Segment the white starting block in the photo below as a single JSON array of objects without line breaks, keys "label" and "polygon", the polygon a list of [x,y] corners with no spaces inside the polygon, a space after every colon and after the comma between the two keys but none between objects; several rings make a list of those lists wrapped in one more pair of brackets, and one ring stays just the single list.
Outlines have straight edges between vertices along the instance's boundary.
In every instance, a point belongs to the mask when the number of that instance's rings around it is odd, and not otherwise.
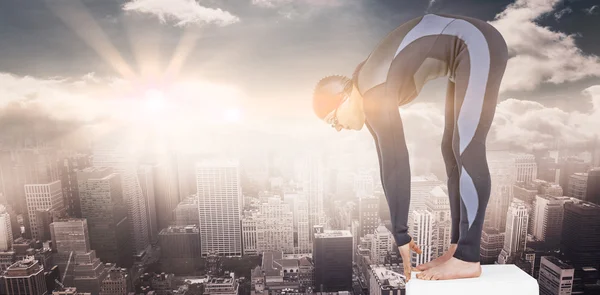
[{"label": "white starting block", "polygon": [[477,278],[449,280],[432,281],[417,279],[416,274],[420,272],[412,271],[411,279],[406,286],[406,295],[431,295],[435,294],[454,295],[535,295],[539,295],[538,281],[513,264],[506,265],[482,265],[482,272],[481,276]]}]

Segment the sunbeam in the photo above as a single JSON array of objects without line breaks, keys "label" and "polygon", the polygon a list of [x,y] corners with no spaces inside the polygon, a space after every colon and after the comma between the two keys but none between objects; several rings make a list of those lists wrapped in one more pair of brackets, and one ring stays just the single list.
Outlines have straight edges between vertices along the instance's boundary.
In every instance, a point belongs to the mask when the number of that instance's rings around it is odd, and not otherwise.
[{"label": "sunbeam", "polygon": [[106,35],[88,11],[84,4],[80,0],[58,1],[53,1],[45,0],[46,5],[72,30],[94,50],[124,78],[130,80],[135,79],[135,73],[114,46],[109,40]]}]

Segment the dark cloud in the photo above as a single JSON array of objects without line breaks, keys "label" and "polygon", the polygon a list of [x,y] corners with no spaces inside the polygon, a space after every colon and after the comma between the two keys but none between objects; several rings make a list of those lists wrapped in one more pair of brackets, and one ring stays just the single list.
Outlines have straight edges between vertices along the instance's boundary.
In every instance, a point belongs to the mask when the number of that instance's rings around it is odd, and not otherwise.
[{"label": "dark cloud", "polygon": [[87,122],[82,120],[72,119],[57,119],[42,106],[35,102],[31,102],[32,99],[26,99],[30,102],[12,102],[7,104],[4,108],[0,109],[0,146],[13,148],[20,147],[29,147],[44,144],[53,144],[60,145],[62,141],[67,140],[73,144],[77,139],[82,140],[87,130],[85,127],[99,123],[100,120],[93,122]]}]

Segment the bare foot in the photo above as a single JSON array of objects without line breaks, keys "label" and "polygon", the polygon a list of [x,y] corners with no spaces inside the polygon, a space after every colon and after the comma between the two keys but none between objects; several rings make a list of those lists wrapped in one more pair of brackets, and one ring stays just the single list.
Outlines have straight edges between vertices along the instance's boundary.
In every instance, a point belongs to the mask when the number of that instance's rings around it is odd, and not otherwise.
[{"label": "bare foot", "polygon": [[431,261],[424,264],[422,264],[416,267],[416,270],[420,271],[424,271],[431,268],[441,264],[447,261],[451,258],[452,258],[456,250],[457,246],[457,244],[451,244],[447,252],[445,253],[441,256]]},{"label": "bare foot", "polygon": [[481,267],[479,262],[468,262],[460,260],[454,257],[452,257],[447,261],[435,267],[433,267],[423,272],[417,274],[417,278],[425,280],[445,280],[467,278],[475,278],[481,276]]}]

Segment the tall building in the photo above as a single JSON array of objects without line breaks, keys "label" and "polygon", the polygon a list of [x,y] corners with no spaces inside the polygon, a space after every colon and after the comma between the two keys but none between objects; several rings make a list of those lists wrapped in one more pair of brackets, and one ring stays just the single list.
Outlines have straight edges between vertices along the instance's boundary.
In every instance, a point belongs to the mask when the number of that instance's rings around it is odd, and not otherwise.
[{"label": "tall building", "polygon": [[579,201],[565,203],[564,210],[563,228],[561,242],[561,252],[563,255],[562,260],[567,261],[576,268],[586,266],[598,267],[600,264],[600,206],[592,203]]},{"label": "tall building", "polygon": [[153,165],[144,164],[139,166],[137,174],[145,204],[147,209],[146,214],[148,237],[151,244],[156,244],[158,240],[158,234],[160,230],[158,227],[157,218],[157,209],[155,189],[154,169]]},{"label": "tall building", "polygon": [[402,267],[398,265],[371,265],[369,268],[370,272],[368,277],[370,277],[369,288],[369,295],[395,295],[406,294],[406,286],[405,279],[401,275],[403,271]]},{"label": "tall building", "polygon": [[516,254],[525,250],[526,245],[528,221],[528,212],[524,202],[515,198],[511,204],[507,213],[506,228],[504,246],[499,257],[499,261],[501,264],[510,263],[511,259],[515,257]]},{"label": "tall building", "polygon": [[65,252],[86,253],[92,250],[89,243],[89,234],[86,219],[67,219],[53,222],[50,226],[51,229],[52,243],[53,250],[57,252]]},{"label": "tall building", "polygon": [[197,178],[198,204],[199,211],[201,246],[202,256],[205,257],[213,251],[222,256],[242,256],[241,231],[241,214],[242,198],[240,182],[239,162],[232,160],[225,161],[213,160],[204,160],[197,164],[196,171]]},{"label": "tall building", "polygon": [[568,193],[569,191],[569,180],[570,176],[576,173],[583,173],[587,172],[589,168],[589,164],[585,162],[581,159],[576,157],[567,157],[559,161],[559,185],[563,188],[563,192]]},{"label": "tall building", "polygon": [[518,182],[525,182],[527,183],[537,179],[537,166],[535,156],[531,154],[513,154],[514,168],[513,173],[514,171],[515,181]]},{"label": "tall building", "polygon": [[66,286],[75,287],[81,292],[88,292],[94,294],[99,294],[102,282],[107,274],[107,270],[102,262],[96,256],[95,251],[90,248],[89,235],[86,219],[63,219],[52,223],[51,227],[52,241],[56,252],[54,258],[54,263],[58,265],[62,283]]},{"label": "tall building", "polygon": [[412,251],[411,264],[415,266],[428,262],[432,260],[433,233],[434,217],[430,211],[424,210],[417,210],[412,213],[413,220],[412,227],[410,230],[411,236],[415,242],[422,249],[422,255]]},{"label": "tall building", "polygon": [[200,237],[198,227],[194,225],[189,226],[175,227],[169,227],[162,230],[159,235],[159,244],[161,248],[161,260],[164,268],[163,270],[168,273],[173,273],[177,275],[193,273],[196,269],[196,261],[200,256]]},{"label": "tall building", "polygon": [[44,268],[33,256],[29,256],[24,259],[16,262],[8,268],[4,277],[5,294],[16,295],[44,295],[48,294],[44,273]]},{"label": "tall building", "polygon": [[[299,174],[298,177],[308,204],[308,226],[310,230],[316,225],[321,225],[325,223],[324,208],[324,202],[323,198],[324,194],[324,168],[322,162],[321,157],[316,155],[309,155],[301,158],[298,169]],[[309,240],[313,242],[313,236],[309,234]]]},{"label": "tall building", "polygon": [[367,170],[362,170],[354,175],[354,190],[358,198],[365,196],[372,196],[374,192],[374,181],[373,176],[371,172]]},{"label": "tall building", "polygon": [[540,295],[570,295],[572,291],[574,276],[574,268],[567,264],[552,256],[543,256],[541,259],[538,282],[540,290]]},{"label": "tall building", "polygon": [[325,292],[352,291],[352,236],[350,232],[346,230],[325,230],[314,234],[313,253],[314,266],[315,288],[317,292]]},{"label": "tall building", "polygon": [[286,254],[293,254],[295,249],[294,247],[293,214],[288,204],[282,202],[280,198],[276,197],[271,197],[261,204],[259,208],[259,216],[256,224],[257,240],[257,248],[259,253],[270,251],[281,251]]},{"label": "tall building", "polygon": [[596,204],[600,206],[600,166],[592,169],[588,172],[587,186],[586,189],[586,195],[585,200]]},{"label": "tall building", "polygon": [[585,200],[586,196],[586,190],[587,186],[588,174],[586,173],[575,173],[569,176],[567,196],[581,200]]},{"label": "tall building", "polygon": [[91,158],[89,155],[81,154],[75,154],[59,159],[59,167],[60,177],[62,185],[64,198],[64,202],[67,215],[71,217],[81,218],[80,196],[79,196],[77,176],[77,171],[91,166]]},{"label": "tall building", "polygon": [[512,159],[511,154],[507,151],[500,150],[498,151],[488,151],[488,163],[491,179],[491,192],[490,197],[486,211],[486,216],[484,222],[484,227],[488,227],[497,228],[500,232],[504,232],[506,223],[506,214],[513,197],[513,185],[515,182],[515,177],[514,168],[515,164]]},{"label": "tall building", "polygon": [[9,251],[12,249],[13,237],[12,231],[11,218],[7,211],[5,206],[0,205],[0,251]]},{"label": "tall building", "polygon": [[132,253],[133,241],[132,243],[131,225],[128,221],[128,213],[127,205],[123,197],[122,178],[115,172],[113,168],[105,167],[89,167],[77,172],[78,187],[80,196],[82,217],[87,220],[91,245],[91,248],[95,250],[99,258],[106,263],[115,263],[121,267],[130,267],[133,261]]},{"label": "tall building", "polygon": [[532,232],[531,233],[537,240],[544,241],[547,246],[551,248],[557,248],[559,247],[562,231],[564,207],[564,203],[569,199],[562,197],[542,196],[538,195],[536,198],[534,213]]},{"label": "tall building", "polygon": [[29,237],[30,233],[28,217],[28,207],[26,201],[26,195],[24,189],[24,185],[29,184],[40,184],[51,183],[59,179],[59,175],[57,165],[57,152],[55,148],[36,147],[34,148],[28,148],[8,149],[0,150],[0,187],[3,194],[0,198],[0,203],[7,204],[11,206],[19,214],[23,214],[25,226],[25,236]]},{"label": "tall building", "polygon": [[168,154],[159,158],[159,163],[153,167],[155,185],[156,207],[156,215],[159,232],[162,229],[167,227],[172,224],[173,217],[172,212],[178,206],[180,198],[179,176],[176,155]]},{"label": "tall building", "polygon": [[430,194],[431,190],[438,186],[445,184],[437,178],[434,174],[429,174],[422,176],[415,176],[411,178],[411,197],[409,206],[409,221],[413,220],[410,216],[415,210],[425,210],[426,208],[425,201]]},{"label": "tall building", "polygon": [[143,256],[150,245],[150,241],[148,227],[148,212],[147,202],[143,192],[137,172],[137,162],[126,152],[114,147],[106,147],[99,145],[94,148],[93,161],[93,167],[111,167],[121,178],[121,183],[123,194],[123,198],[127,206],[128,214],[127,218],[130,224],[132,239],[132,250],[135,255],[139,256]]},{"label": "tall building", "polygon": [[258,210],[244,210],[243,214],[242,223],[242,236],[243,254],[244,256],[251,255],[258,255],[258,232],[257,234],[258,227],[258,223],[261,223],[260,216]]},{"label": "tall building", "polygon": [[374,196],[364,196],[359,199],[359,222],[360,226],[359,233],[359,237],[363,237],[367,234],[373,234],[375,230],[379,225],[379,199]]},{"label": "tall building", "polygon": [[385,258],[389,253],[393,251],[394,241],[393,237],[390,231],[384,226],[380,224],[376,229],[372,235],[373,239],[370,255],[371,253],[371,262],[375,264],[385,264]]},{"label": "tall building", "polygon": [[432,214],[433,222],[433,228],[431,250],[431,257],[434,259],[441,256],[448,251],[451,243],[451,217],[448,193],[446,185],[438,186],[431,190],[425,201],[426,210]]},{"label": "tall building", "polygon": [[113,266],[108,270],[108,274],[103,281],[101,286],[100,295],[119,295],[128,294],[131,288],[132,283],[129,275],[127,269],[115,267]]},{"label": "tall building", "polygon": [[497,261],[502,249],[504,244],[505,234],[504,232],[499,232],[499,230],[495,228],[486,228],[482,231],[482,235],[480,247],[480,262],[482,265],[493,264]]},{"label": "tall building", "polygon": [[198,197],[194,194],[184,199],[177,205],[173,211],[174,221],[174,225],[180,226],[191,225],[199,225]]},{"label": "tall building", "polygon": [[53,182],[45,184],[30,184],[24,186],[26,195],[27,206],[31,233],[33,238],[36,239],[40,238],[39,235],[41,223],[37,221],[37,216],[39,216],[38,211],[47,210],[55,216],[59,216],[65,213],[62,192],[62,186],[60,180],[57,180]]},{"label": "tall building", "polygon": [[313,248],[312,248],[310,236],[312,235],[312,230],[313,229],[309,228],[308,203],[306,195],[302,194],[304,195],[299,195],[299,198],[294,202],[295,208],[294,212],[296,213],[295,217],[297,226],[297,231],[298,243],[296,253],[299,254],[311,253]]}]

